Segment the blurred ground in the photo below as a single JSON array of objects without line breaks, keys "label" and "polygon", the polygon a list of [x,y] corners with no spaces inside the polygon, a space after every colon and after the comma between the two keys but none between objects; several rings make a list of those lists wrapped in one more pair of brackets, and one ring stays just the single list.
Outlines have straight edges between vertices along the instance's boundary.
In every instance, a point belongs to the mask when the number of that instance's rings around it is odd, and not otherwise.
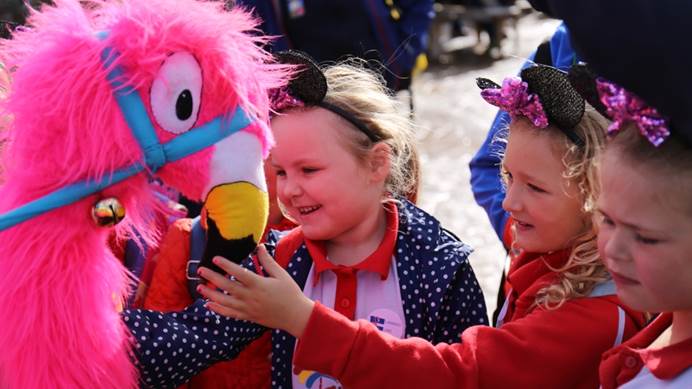
[{"label": "blurred ground", "polygon": [[[474,201],[469,182],[470,178],[468,163],[484,139],[497,110],[482,100],[474,78],[482,76],[501,82],[505,76],[517,73],[521,65],[539,43],[551,36],[559,21],[544,18],[537,14],[529,14],[520,19],[517,26],[518,37],[511,34],[505,42],[506,58],[495,61],[475,55],[470,47],[454,51],[444,58],[450,63],[443,65],[434,65],[415,80],[413,85],[416,123],[421,127],[418,131],[423,169],[423,179],[420,201],[422,208],[436,216],[450,230],[475,249],[471,262],[484,292],[489,314],[494,310],[501,271],[505,260],[505,253],[484,212]],[[451,48],[458,43],[464,47],[466,38],[458,38],[447,46]]]}]

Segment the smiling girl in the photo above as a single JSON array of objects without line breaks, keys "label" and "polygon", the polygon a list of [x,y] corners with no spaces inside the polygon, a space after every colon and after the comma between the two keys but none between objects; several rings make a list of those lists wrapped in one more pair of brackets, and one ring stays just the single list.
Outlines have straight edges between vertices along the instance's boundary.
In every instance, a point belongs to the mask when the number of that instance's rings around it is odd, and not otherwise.
[{"label": "smiling girl", "polygon": [[[471,249],[442,227],[436,219],[404,198],[414,194],[418,183],[412,126],[406,113],[386,90],[380,78],[359,66],[344,64],[327,67],[323,73],[301,55],[294,53],[283,60],[300,66],[301,73],[287,89],[276,92],[276,110],[280,113],[271,121],[276,144],[271,153],[271,163],[277,174],[277,195],[285,211],[300,226],[278,241],[274,254],[286,269],[286,291],[260,295],[268,300],[265,308],[286,312],[306,306],[284,306],[283,295],[300,294],[307,299],[319,301],[347,321],[359,319],[374,323],[380,331],[396,338],[419,337],[432,344],[456,341],[465,329],[476,324],[488,324],[484,299],[468,260]],[[149,311],[129,311],[125,313],[126,322],[136,339],[140,370],[146,384],[157,387],[169,387],[180,383],[216,361],[233,358],[243,347],[268,329],[246,321],[221,318],[203,307],[200,301],[182,313],[165,315]],[[289,332],[272,330],[272,388],[341,388],[339,379],[319,369],[303,369],[293,364],[296,340]],[[199,274],[221,288],[227,284],[228,279],[203,267]],[[198,290],[205,296],[231,297],[201,285]],[[326,357],[339,350],[325,348],[314,352]],[[253,268],[249,260],[244,266]]]}]

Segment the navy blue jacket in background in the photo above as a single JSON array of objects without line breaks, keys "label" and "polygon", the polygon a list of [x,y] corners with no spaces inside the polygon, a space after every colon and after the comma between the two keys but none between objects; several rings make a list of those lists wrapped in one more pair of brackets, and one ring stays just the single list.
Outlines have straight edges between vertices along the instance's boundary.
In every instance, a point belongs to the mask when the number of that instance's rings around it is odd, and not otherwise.
[{"label": "navy blue jacket in background", "polygon": [[[238,0],[235,4],[254,10],[254,14],[264,20],[260,27],[265,34],[279,37],[269,48],[273,51],[292,49],[304,51],[315,59],[318,63],[342,59],[349,55],[382,62],[387,69],[382,71],[389,88],[396,90],[406,89],[410,83],[411,72],[415,65],[416,58],[427,49],[428,32],[434,13],[432,0],[395,0],[390,8],[384,0]],[[303,7],[304,14],[289,9],[297,4]]]},{"label": "navy blue jacket in background", "polygon": [[534,7],[556,18],[563,19],[569,28],[575,50],[600,75],[621,85],[639,96],[669,118],[673,131],[682,134],[692,145],[692,45],[690,23],[692,19],[692,2],[675,0],[529,0]]}]

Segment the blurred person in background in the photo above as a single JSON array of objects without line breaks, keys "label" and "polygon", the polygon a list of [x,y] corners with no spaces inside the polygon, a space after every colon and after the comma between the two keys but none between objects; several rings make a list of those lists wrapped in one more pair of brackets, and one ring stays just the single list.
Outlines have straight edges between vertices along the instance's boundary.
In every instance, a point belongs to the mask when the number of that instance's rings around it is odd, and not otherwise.
[{"label": "blurred person in background", "polygon": [[236,0],[236,5],[252,9],[263,22],[261,26],[263,32],[278,37],[272,44],[271,50],[276,52],[288,49],[296,49],[307,53],[319,63],[329,61],[334,62],[349,56],[355,56],[368,60],[369,66],[384,75],[388,87],[395,92],[410,88],[412,74],[427,67],[426,51],[430,24],[434,15],[432,0],[332,0],[328,1],[312,0]]}]

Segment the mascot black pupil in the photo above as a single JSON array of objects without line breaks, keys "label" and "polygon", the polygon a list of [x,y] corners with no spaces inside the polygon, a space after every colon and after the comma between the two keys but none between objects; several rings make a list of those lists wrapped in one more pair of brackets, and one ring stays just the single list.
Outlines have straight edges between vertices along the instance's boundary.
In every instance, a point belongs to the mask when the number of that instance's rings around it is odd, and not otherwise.
[{"label": "mascot black pupil", "polygon": [[193,105],[192,96],[190,91],[186,89],[180,93],[176,102],[176,116],[181,120],[187,120],[192,115]]}]

